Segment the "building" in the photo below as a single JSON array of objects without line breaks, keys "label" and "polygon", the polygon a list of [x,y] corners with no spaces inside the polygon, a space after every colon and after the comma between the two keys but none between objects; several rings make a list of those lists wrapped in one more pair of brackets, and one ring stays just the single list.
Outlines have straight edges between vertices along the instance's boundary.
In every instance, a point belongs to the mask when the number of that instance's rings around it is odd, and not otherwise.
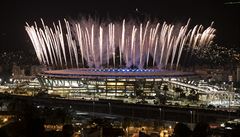
[{"label": "building", "polygon": [[237,82],[240,82],[240,66],[238,66],[237,69],[237,79],[236,77]]},{"label": "building", "polygon": [[25,76],[25,70],[20,68],[20,66],[18,66],[15,64],[13,64],[12,71],[12,76]]},{"label": "building", "polygon": [[136,95],[139,90],[139,92],[144,91],[145,95],[150,95],[154,94],[155,90],[158,90],[160,84],[164,79],[168,79],[174,77],[190,77],[195,75],[195,73],[175,71],[162,70],[156,69],[100,69],[83,68],[79,69],[75,69],[55,70],[45,71],[38,76],[38,77],[42,87],[46,89],[50,92],[55,94],[59,94],[63,96],[79,96],[82,94],[88,94],[97,93],[101,95],[111,96]]}]

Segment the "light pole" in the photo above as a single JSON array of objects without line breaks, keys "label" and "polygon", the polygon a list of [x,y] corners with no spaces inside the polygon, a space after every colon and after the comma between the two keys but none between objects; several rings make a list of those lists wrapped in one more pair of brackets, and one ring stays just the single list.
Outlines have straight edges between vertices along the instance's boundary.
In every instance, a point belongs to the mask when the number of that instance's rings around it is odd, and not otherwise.
[{"label": "light pole", "polygon": [[159,118],[161,121],[161,113],[162,109],[160,107],[159,109]]},{"label": "light pole", "polygon": [[95,115],[95,101],[93,101],[93,118]]},{"label": "light pole", "polygon": [[161,113],[162,109],[160,107],[159,109],[159,117],[158,126],[160,126],[161,117]]},{"label": "light pole", "polygon": [[108,103],[109,109],[109,114],[111,114],[111,103],[110,102]]},{"label": "light pole", "polygon": [[231,82],[231,83],[228,94],[228,100],[229,98],[228,102],[229,100],[228,107],[228,119],[230,119],[230,116],[231,106],[232,97],[233,93],[232,95],[233,91],[233,82]]},{"label": "light pole", "polygon": [[190,122],[192,125],[192,110],[190,110]]}]

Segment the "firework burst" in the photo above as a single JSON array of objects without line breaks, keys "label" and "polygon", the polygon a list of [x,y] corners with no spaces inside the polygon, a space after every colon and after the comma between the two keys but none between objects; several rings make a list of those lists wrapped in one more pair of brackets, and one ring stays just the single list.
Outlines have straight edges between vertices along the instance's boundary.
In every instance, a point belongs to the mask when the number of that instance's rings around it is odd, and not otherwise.
[{"label": "firework burst", "polygon": [[123,20],[120,22],[100,23],[96,21],[83,19],[79,21],[70,22],[64,19],[64,23],[58,22],[57,24],[53,22],[53,27],[48,27],[43,20],[40,28],[35,21],[31,27],[27,22],[25,28],[31,40],[38,59],[40,63],[48,66],[52,66],[56,68],[66,68],[93,67],[97,68],[114,67],[119,67],[128,68],[135,67],[140,68],[149,67],[166,68],[168,65],[171,69],[178,67],[184,45],[188,47],[190,54],[195,49],[210,45],[211,45],[215,36],[216,29],[212,28],[213,23],[206,29],[201,25],[196,25],[193,29],[189,29],[190,19],[185,25],[178,28],[171,24],[163,23],[152,23],[148,21],[145,23],[135,24],[129,21]]}]

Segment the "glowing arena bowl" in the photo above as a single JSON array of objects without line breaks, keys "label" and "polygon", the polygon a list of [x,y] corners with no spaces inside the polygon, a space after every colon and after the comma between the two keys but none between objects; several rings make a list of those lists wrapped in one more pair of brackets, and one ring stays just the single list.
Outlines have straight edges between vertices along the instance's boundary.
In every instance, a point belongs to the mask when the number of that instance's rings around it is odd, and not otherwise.
[{"label": "glowing arena bowl", "polygon": [[84,78],[138,78],[136,79],[145,78],[154,78],[173,77],[181,77],[194,76],[195,74],[196,73],[189,72],[175,71],[171,70],[155,69],[106,69],[86,68],[80,68],[78,69],[72,69],[56,70],[52,70],[44,71],[40,76],[51,78],[63,78],[67,79]]}]

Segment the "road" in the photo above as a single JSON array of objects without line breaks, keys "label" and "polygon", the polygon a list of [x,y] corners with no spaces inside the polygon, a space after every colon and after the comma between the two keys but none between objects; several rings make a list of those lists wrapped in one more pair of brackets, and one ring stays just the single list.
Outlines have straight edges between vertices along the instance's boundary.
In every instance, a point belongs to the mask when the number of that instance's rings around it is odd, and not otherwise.
[{"label": "road", "polygon": [[71,107],[73,109],[85,112],[100,113],[110,114],[113,115],[117,115],[130,118],[140,118],[160,120],[175,121],[192,123],[196,123],[200,121],[204,121],[213,122],[219,120],[225,120],[237,118],[239,117],[239,114],[236,112],[221,111],[217,110],[212,110],[200,108],[191,108],[162,105],[157,106],[155,105],[140,104],[124,103],[120,101],[106,100],[92,101],[94,100],[71,100],[67,99],[47,98],[41,98],[25,96],[9,95],[0,94],[0,99],[9,100],[19,100],[31,102],[35,104],[42,105],[50,107],[63,107],[67,108]]}]

